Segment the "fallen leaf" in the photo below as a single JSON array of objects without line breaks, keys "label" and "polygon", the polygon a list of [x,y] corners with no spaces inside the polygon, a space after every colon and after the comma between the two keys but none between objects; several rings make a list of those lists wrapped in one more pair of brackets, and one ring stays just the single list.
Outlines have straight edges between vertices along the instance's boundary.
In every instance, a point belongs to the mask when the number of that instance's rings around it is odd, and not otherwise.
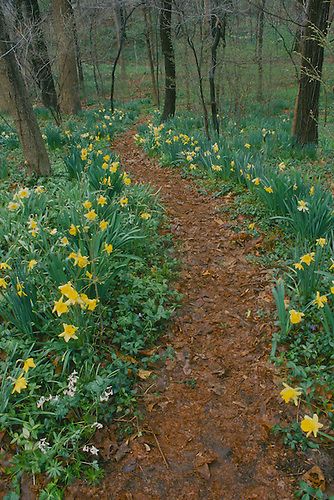
[{"label": "fallen leaf", "polygon": [[208,480],[210,479],[211,475],[209,467],[207,463],[206,463],[201,466],[197,468],[198,473],[205,479]]},{"label": "fallen leaf", "polygon": [[126,454],[130,452],[130,448],[128,444],[128,441],[124,441],[120,446],[114,456],[116,462],[118,462],[123,459],[126,455]]},{"label": "fallen leaf", "polygon": [[148,379],[152,373],[152,371],[145,370],[143,369],[139,369],[138,372],[139,379],[140,378],[144,380]]},{"label": "fallen leaf", "polygon": [[304,474],[303,473],[302,479],[313,488],[318,489],[322,490],[320,491],[325,491],[326,487],[325,477],[322,471],[319,467],[315,465],[308,471]]}]

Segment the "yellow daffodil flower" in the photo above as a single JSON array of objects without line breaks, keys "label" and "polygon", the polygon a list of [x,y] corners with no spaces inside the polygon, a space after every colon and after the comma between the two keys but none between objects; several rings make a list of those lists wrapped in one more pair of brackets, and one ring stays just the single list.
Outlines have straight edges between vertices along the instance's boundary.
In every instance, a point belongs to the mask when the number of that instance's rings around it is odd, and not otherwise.
[{"label": "yellow daffodil flower", "polygon": [[79,296],[78,292],[74,289],[71,282],[69,282],[65,284],[58,287],[62,295],[63,295],[71,301],[71,303],[75,303],[79,297]]},{"label": "yellow daffodil flower", "polygon": [[97,217],[97,215],[94,209],[91,210],[85,214],[85,218],[90,221],[94,221]]},{"label": "yellow daffodil flower", "polygon": [[27,388],[27,381],[25,377],[24,377],[22,373],[15,381],[14,383],[14,387],[12,391],[12,394],[16,392],[20,394],[22,390]]},{"label": "yellow daffodil flower", "polygon": [[59,317],[63,314],[68,312],[69,310],[68,304],[64,302],[63,301],[63,295],[59,300],[54,302],[54,306],[52,311],[53,313],[57,313],[58,317]]},{"label": "yellow daffodil flower", "polygon": [[290,317],[290,322],[293,324],[297,324],[301,322],[303,317],[305,316],[305,314],[301,312],[297,311],[293,309],[289,311]]},{"label": "yellow daffodil flower", "polygon": [[285,403],[290,403],[288,402],[293,401],[296,406],[298,405],[298,398],[302,393],[301,388],[297,387],[298,388],[293,388],[288,385],[285,383],[283,383],[284,388],[280,393],[281,396]]},{"label": "yellow daffodil flower", "polygon": [[301,427],[302,431],[306,433],[306,434],[308,438],[312,432],[315,438],[316,437],[318,432],[323,426],[324,425],[319,422],[318,415],[314,413],[312,418],[306,414],[303,420],[301,422]]},{"label": "yellow daffodil flower", "polygon": [[28,372],[30,368],[35,368],[36,366],[32,357],[28,358],[24,361],[23,370],[26,374]]},{"label": "yellow daffodil flower", "polygon": [[68,340],[74,339],[78,339],[78,335],[77,337],[76,332],[78,329],[76,326],[63,323],[63,332],[57,336],[62,337],[63,337],[66,343],[70,341]]},{"label": "yellow daffodil flower", "polygon": [[302,200],[298,200],[298,203],[297,210],[306,213],[304,212],[309,212],[309,210],[308,203],[306,201]]},{"label": "yellow daffodil flower", "polygon": [[300,260],[301,263],[305,263],[308,266],[310,266],[311,262],[314,262],[314,257],[315,253],[313,252],[306,254],[301,257]]},{"label": "yellow daffodil flower", "polygon": [[323,308],[324,306],[328,301],[328,299],[326,295],[320,295],[320,293],[318,290],[316,293],[316,297],[314,301],[313,302],[316,306],[317,304],[318,309]]},{"label": "yellow daffodil flower", "polygon": [[325,238],[320,238],[316,239],[316,245],[322,247],[324,247],[326,245],[327,241]]},{"label": "yellow daffodil flower", "polygon": [[92,205],[91,201],[87,200],[83,203],[83,207],[88,210],[92,207]]},{"label": "yellow daffodil flower", "polygon": [[103,206],[107,204],[107,198],[102,195],[98,197],[97,200],[98,205]]},{"label": "yellow daffodil flower", "polygon": [[112,253],[113,249],[113,245],[111,244],[109,244],[105,243],[104,246],[104,250],[109,256]]}]

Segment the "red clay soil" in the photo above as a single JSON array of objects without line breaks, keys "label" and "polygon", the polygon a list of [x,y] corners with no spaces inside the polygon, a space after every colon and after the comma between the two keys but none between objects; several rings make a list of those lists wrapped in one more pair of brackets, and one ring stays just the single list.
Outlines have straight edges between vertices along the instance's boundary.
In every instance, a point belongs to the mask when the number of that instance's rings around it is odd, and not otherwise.
[{"label": "red clay soil", "polygon": [[[280,385],[273,368],[268,362],[271,333],[270,321],[261,320],[257,314],[258,309],[268,310],[272,309],[269,278],[267,271],[249,264],[245,258],[247,245],[242,246],[231,229],[228,215],[221,215],[219,208],[229,203],[228,197],[217,199],[199,193],[192,180],[182,178],[177,169],[161,168],[155,160],[150,160],[134,142],[135,130],[130,130],[116,140],[114,146],[127,170],[135,181],[149,183],[160,192],[162,201],[165,205],[183,269],[177,287],[184,296],[183,304],[172,324],[170,333],[162,339],[163,345],[171,345],[177,354],[175,360],[156,370],[157,380],[148,384],[143,399],[143,407],[146,417],[140,428],[143,435],[131,440],[118,451],[118,463],[113,459],[107,462],[105,478],[98,487],[86,486],[82,480],[66,490],[66,499],[92,498],[125,500],[192,499],[215,500],[292,499],[294,475],[289,468],[290,462],[286,451],[280,441],[272,436],[270,429],[286,408],[279,398]],[[107,438],[99,443],[98,436],[96,446],[109,446]]]}]

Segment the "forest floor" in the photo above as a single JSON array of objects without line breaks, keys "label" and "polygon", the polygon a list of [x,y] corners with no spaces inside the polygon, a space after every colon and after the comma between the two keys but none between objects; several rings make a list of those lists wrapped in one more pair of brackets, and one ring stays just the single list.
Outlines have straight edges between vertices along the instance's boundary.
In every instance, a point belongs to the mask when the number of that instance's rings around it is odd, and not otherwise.
[{"label": "forest floor", "polygon": [[115,438],[113,430],[101,431],[101,438],[96,437],[96,444],[106,457],[106,476],[100,485],[93,487],[79,481],[66,489],[66,499],[99,498],[144,500],[167,499],[248,499],[293,499],[293,482],[304,472],[297,456],[288,450],[271,433],[272,426],[279,421],[283,407],[279,397],[282,383],[269,360],[272,325],[262,317],[272,310],[270,271],[248,263],[246,256],[255,248],[252,242],[244,242],[232,231],[228,213],[219,209],[232,203],[229,195],[218,199],[200,193],[193,181],[182,177],[177,169],[161,168],[156,160],[150,159],[134,141],[136,130],[132,129],[116,138],[112,148],[120,155],[122,163],[135,182],[151,184],[154,189],[159,191],[166,209],[182,269],[175,287],[183,294],[182,303],[167,334],[160,340],[164,346],[170,345],[176,353],[174,361],[168,360],[165,365],[155,370],[156,381],[147,380],[141,399],[145,418],[136,437],[123,444],[111,459]]}]

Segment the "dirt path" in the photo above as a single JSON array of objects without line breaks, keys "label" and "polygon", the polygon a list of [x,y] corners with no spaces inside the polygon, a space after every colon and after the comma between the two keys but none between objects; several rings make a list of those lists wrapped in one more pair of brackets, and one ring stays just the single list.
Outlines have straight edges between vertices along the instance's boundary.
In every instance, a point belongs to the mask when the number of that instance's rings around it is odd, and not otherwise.
[{"label": "dirt path", "polygon": [[[221,198],[217,200],[200,194],[190,180],[182,179],[176,169],[160,168],[155,160],[150,160],[133,142],[134,130],[130,130],[116,140],[114,148],[119,154],[126,169],[137,182],[151,183],[154,188],[161,188],[161,196],[172,224],[172,230],[183,267],[178,288],[184,295],[184,303],[173,324],[171,335],[163,339],[164,343],[171,344],[177,354],[175,361],[166,365],[158,375],[157,383],[147,392],[144,401],[148,415],[147,423],[158,439],[158,445],[153,434],[146,434],[130,443],[131,451],[117,464],[112,464],[101,486],[85,490],[88,498],[150,500],[199,499],[208,500],[293,499],[292,478],[283,472],[288,462],[284,449],[270,434],[270,428],[277,419],[282,408],[278,395],[280,387],[273,382],[274,372],[268,361],[272,328],[256,315],[258,310],[271,307],[265,299],[271,294],[266,271],[248,264],[245,258],[245,248],[238,243],[229,227],[229,219],[218,212],[219,207],[228,201]],[[71,487],[66,498],[85,498],[84,487],[79,495]]]}]

